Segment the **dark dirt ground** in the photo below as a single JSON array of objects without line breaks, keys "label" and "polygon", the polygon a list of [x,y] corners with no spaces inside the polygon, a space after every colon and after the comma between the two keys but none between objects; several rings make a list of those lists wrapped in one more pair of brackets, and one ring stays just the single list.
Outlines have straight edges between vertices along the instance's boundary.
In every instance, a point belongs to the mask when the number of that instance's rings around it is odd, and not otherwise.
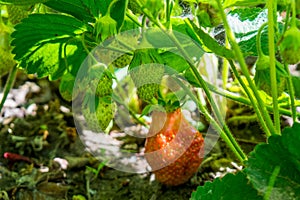
[{"label": "dark dirt ground", "polygon": [[[148,200],[185,200],[190,198],[191,194],[198,186],[203,184],[227,173],[236,171],[240,169],[237,161],[230,151],[220,139],[213,149],[205,158],[197,174],[186,184],[175,187],[166,187],[155,181],[151,173],[136,174],[122,172],[103,165],[103,160],[97,159],[86,150],[79,138],[75,127],[72,113],[67,110],[72,108],[70,103],[63,101],[57,90],[58,83],[32,77],[19,73],[14,87],[1,114],[0,137],[0,199],[6,200],[10,199],[25,200],[49,200],[53,199],[58,200],[65,199],[82,200],[86,199],[93,200],[112,200],[117,199]],[[228,124],[246,153],[250,152],[256,144],[265,140],[256,121],[229,121]],[[245,115],[253,115],[252,109],[230,102],[229,107],[228,118],[236,115],[236,111]],[[30,160],[21,160],[5,159],[3,156],[5,152],[13,152],[24,156]],[[139,142],[136,146],[141,146],[144,142]],[[68,167],[63,166],[67,161]]]}]

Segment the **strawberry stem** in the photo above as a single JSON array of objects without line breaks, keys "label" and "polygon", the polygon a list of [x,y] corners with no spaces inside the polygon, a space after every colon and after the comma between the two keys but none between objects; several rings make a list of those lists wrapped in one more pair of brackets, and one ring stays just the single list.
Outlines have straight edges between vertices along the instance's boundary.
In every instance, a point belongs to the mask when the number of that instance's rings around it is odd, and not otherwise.
[{"label": "strawberry stem", "polygon": [[132,19],[132,23],[133,22],[140,27],[142,27],[142,25],[138,20],[136,16],[130,11],[126,11],[126,15],[131,21]]},{"label": "strawberry stem", "polygon": [[[211,83],[207,83],[209,89],[213,92],[227,98],[243,104],[251,106],[252,105],[250,100],[247,98],[240,96],[238,96],[233,93],[226,90],[223,90],[210,84]],[[283,108],[279,108],[280,114],[291,116],[292,116],[292,112],[289,110]],[[273,107],[268,105],[265,105],[267,109],[269,112],[273,112]],[[296,113],[296,116],[299,117],[300,117],[300,113]]]},{"label": "strawberry stem", "polygon": [[[248,95],[251,102],[255,102],[254,98],[251,94],[249,90],[239,74],[232,60],[229,60],[229,62],[231,66],[233,72],[235,76],[238,80],[241,85],[245,90],[245,91]],[[261,124],[261,125],[265,132],[268,137],[271,136],[270,130],[268,128],[266,123],[265,122],[257,105],[252,103],[254,109]]]},{"label": "strawberry stem", "polygon": [[258,30],[256,37],[256,47],[258,55],[258,59],[261,57],[265,56],[265,55],[262,50],[261,45],[261,36],[262,32],[266,25],[267,27],[268,23],[267,21],[266,23],[262,24],[260,28]]},{"label": "strawberry stem", "polygon": [[167,29],[172,29],[172,24],[170,18],[171,20],[171,15],[173,7],[173,2],[170,0],[166,0],[166,25]]},{"label": "strawberry stem", "polygon": [[291,27],[297,27],[296,22],[296,7],[295,0],[291,0],[292,15],[291,22]]}]

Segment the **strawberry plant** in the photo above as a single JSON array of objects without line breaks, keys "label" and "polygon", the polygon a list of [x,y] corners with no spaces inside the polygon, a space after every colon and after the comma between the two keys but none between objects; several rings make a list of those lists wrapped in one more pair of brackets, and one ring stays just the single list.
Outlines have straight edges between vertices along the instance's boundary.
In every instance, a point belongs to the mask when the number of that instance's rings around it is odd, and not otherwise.
[{"label": "strawberry plant", "polygon": [[[100,134],[104,132],[108,133],[105,137],[111,136],[110,131],[134,123],[147,127],[147,115],[151,114],[150,127],[145,143],[144,157],[154,174],[157,181],[170,186],[185,184],[197,171],[209,152],[206,137],[207,133],[199,132],[196,126],[183,115],[182,111],[192,102],[201,114],[230,150],[243,169],[235,175],[230,174],[198,187],[190,199],[230,199],[234,193],[237,199],[274,199],[278,198],[297,199],[299,195],[299,154],[297,150],[299,126],[299,72],[295,72],[295,67],[300,61],[299,0],[288,1],[214,0],[101,0],[97,1],[81,0],[0,0],[1,9],[0,24],[0,72],[3,76],[10,70],[0,108],[1,109],[12,85],[18,68],[39,78],[47,77],[51,81],[59,81],[59,92],[66,101],[72,102],[74,116],[79,132],[87,130]],[[258,144],[248,156],[230,128],[224,116],[226,109],[226,102],[219,102],[215,96],[252,108],[255,119],[263,133],[266,143]],[[282,118],[289,118],[290,126],[285,128],[282,122]],[[217,62],[207,63],[207,55],[213,56]],[[132,154],[113,154],[109,156],[127,156]],[[255,58],[254,62],[248,62],[249,58]],[[220,76],[213,74],[219,72]]]}]

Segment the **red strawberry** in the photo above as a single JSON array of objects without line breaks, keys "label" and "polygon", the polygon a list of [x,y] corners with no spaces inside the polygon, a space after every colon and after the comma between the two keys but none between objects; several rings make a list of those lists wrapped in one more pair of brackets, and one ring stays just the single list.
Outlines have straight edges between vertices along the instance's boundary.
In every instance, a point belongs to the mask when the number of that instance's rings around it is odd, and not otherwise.
[{"label": "red strawberry", "polygon": [[189,123],[182,114],[180,109],[166,114],[155,110],[152,115],[152,121],[149,132],[150,137],[147,137],[145,147],[146,159],[154,172],[156,180],[166,185],[174,186],[182,184],[189,180],[197,171],[202,161],[204,153],[204,141],[201,133],[199,132],[193,127]]}]

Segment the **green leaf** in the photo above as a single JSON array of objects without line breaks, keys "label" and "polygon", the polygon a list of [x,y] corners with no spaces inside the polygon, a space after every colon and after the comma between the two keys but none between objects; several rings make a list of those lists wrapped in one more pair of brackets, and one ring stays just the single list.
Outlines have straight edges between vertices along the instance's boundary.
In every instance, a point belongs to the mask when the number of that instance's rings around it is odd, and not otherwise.
[{"label": "green leaf", "polygon": [[16,30],[12,33],[13,40],[12,44],[14,47],[13,52],[15,55],[15,59],[20,61],[20,66],[26,69],[28,73],[37,73],[38,77],[49,76],[50,80],[56,79],[63,75],[68,68],[73,74],[76,74],[81,63],[86,55],[83,49],[84,49],[81,42],[77,37],[86,32],[90,31],[90,27],[75,18],[63,15],[55,14],[32,14],[15,27]]},{"label": "green leaf", "polygon": [[128,0],[118,0],[118,1],[114,3],[110,11],[110,15],[116,22],[117,20],[117,30],[121,30],[120,29],[122,25],[126,14],[126,10],[128,2]]},{"label": "green leaf", "polygon": [[296,98],[300,98],[300,77],[298,76],[292,76],[292,80],[295,92],[295,94]]},{"label": "green leaf", "polygon": [[95,0],[91,0],[94,1],[97,6],[98,4],[99,10],[100,8],[100,13],[101,13],[103,17],[106,13],[110,4],[113,0],[103,0],[99,1]]},{"label": "green leaf", "polygon": [[184,78],[193,86],[198,87],[200,88],[201,86],[199,82],[195,76],[192,70],[190,68],[186,70],[184,74]]},{"label": "green leaf", "polygon": [[140,117],[148,115],[152,110],[153,108],[153,106],[149,104],[145,106],[141,113],[141,116]]},{"label": "green leaf", "polygon": [[182,57],[177,54],[174,53],[169,51],[167,51],[159,55],[163,56],[162,57],[164,61],[165,65],[168,65],[166,66],[170,67],[180,73],[189,68],[189,63]]},{"label": "green leaf", "polygon": [[[202,46],[204,46],[210,50],[212,52],[213,52],[218,55],[226,58],[233,59],[234,57],[232,51],[221,45],[207,33],[205,33],[202,29],[198,27],[191,21],[187,21],[188,26],[194,30],[192,31],[191,29],[187,29],[190,36],[190,37]],[[193,34],[196,33],[197,35]]]},{"label": "green leaf", "polygon": [[[146,35],[147,39],[153,46],[158,48],[175,47],[175,43],[171,40],[167,34],[158,28],[153,28],[148,30],[147,29]],[[195,44],[191,43],[192,41],[187,31],[188,27],[185,23],[183,19],[179,18],[171,18],[172,28],[174,36],[175,36],[182,46],[184,44],[185,46],[190,45],[195,46]]]},{"label": "green leaf", "polygon": [[50,0],[0,0],[0,4],[7,4],[22,5],[30,5],[38,3],[43,3],[48,1]]},{"label": "green leaf", "polygon": [[245,174],[242,172],[240,172],[235,175],[231,174],[228,174],[221,179],[219,178],[215,179],[214,182],[206,182],[204,186],[199,186],[196,191],[192,193],[192,195],[191,200],[221,200],[219,199],[226,200],[257,200],[262,199],[262,197],[258,195],[256,190],[249,183],[247,179]]},{"label": "green leaf", "polygon": [[13,53],[16,54],[16,59],[21,59],[24,55],[29,54],[28,49],[38,45],[43,42],[68,41],[68,40],[84,33],[84,32],[91,31],[90,27],[83,23],[84,22],[79,21],[72,17],[67,16],[58,14],[33,14],[26,18],[14,28],[17,30],[12,33],[12,37],[15,38],[12,42],[12,45],[15,46]]},{"label": "green leaf", "polygon": [[[184,56],[177,46],[176,45],[165,32],[157,28],[151,28],[146,31],[145,34],[146,37],[148,42],[156,48],[166,49],[171,52],[178,55],[178,57],[180,57],[184,58]],[[185,27],[181,27],[177,26],[176,31],[175,29],[172,33],[177,40],[180,44],[185,50],[185,51],[188,55],[190,60],[193,60],[195,57],[197,60],[201,58],[204,53],[204,52],[200,45],[198,45],[196,41],[192,41],[194,40],[183,30],[188,27],[184,24],[182,25]],[[175,70],[180,68],[182,67],[176,67]],[[184,63],[181,60],[180,63]],[[175,65],[171,65],[169,66],[173,66]]]},{"label": "green leaf", "polygon": [[257,5],[266,3],[266,0],[225,0],[223,4],[223,6],[224,8],[240,6],[241,7],[248,7],[257,6]]},{"label": "green leaf", "polygon": [[[259,8],[244,8],[242,9],[236,9],[229,12],[227,16],[228,21],[230,26],[236,37],[236,39],[245,57],[246,56],[257,56],[256,41],[256,37],[258,30],[263,23],[267,22],[267,10]],[[268,44],[268,40],[267,27],[265,27],[262,32],[261,39],[261,44],[262,50],[265,55],[268,55],[268,45],[262,45],[264,44]],[[279,31],[282,31],[283,25],[279,22]]]},{"label": "green leaf", "polygon": [[283,199],[287,200],[291,199],[299,199],[300,195],[300,153],[299,149],[300,139],[300,123],[296,123],[290,128],[285,128],[282,133],[282,136],[275,135],[270,137],[268,140],[268,144],[261,144],[257,146],[254,151],[250,153],[248,162],[247,160],[245,171],[253,185],[259,192],[264,193],[266,192],[269,184],[270,177],[276,167],[280,167],[280,172],[276,178],[274,186],[272,190],[271,197],[270,199]]},{"label": "green leaf", "polygon": [[151,28],[145,32],[145,35],[150,44],[152,44],[154,47],[159,48],[173,47],[175,46],[174,44],[168,36],[164,32],[159,29],[153,28]]},{"label": "green leaf", "polygon": [[[51,0],[47,2],[44,4],[51,8],[60,12],[66,13],[71,15],[82,21],[93,22],[95,21],[95,17],[98,17],[100,8],[99,9],[100,3],[96,3],[96,1],[92,0]],[[97,1],[97,2],[101,2],[102,1]]]},{"label": "green leaf", "polygon": [[[234,7],[254,7],[262,4],[266,4],[268,2],[265,0],[225,0],[223,4],[223,8]],[[278,0],[277,3],[279,5],[285,6],[289,1],[283,0]]]}]

